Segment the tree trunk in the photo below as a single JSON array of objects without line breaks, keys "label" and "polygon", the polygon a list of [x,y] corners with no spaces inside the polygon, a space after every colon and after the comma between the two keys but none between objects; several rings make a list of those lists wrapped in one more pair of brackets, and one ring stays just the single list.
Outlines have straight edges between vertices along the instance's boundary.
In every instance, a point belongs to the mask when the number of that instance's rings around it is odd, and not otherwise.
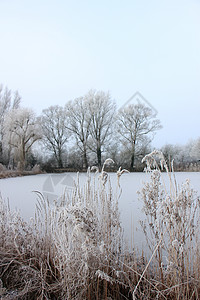
[{"label": "tree trunk", "polygon": [[2,142],[0,142],[0,162],[3,163],[3,151]]},{"label": "tree trunk", "polygon": [[63,167],[62,159],[60,158],[59,157],[58,166],[58,167],[62,169]]},{"label": "tree trunk", "polygon": [[134,167],[135,157],[135,141],[134,141],[131,155],[131,160],[130,171],[134,171]]},{"label": "tree trunk", "polygon": [[99,169],[101,169],[101,149],[99,146],[97,149],[97,160]]},{"label": "tree trunk", "polygon": [[84,149],[83,156],[83,170],[87,170],[88,166],[87,155],[86,149]]},{"label": "tree trunk", "polygon": [[58,166],[59,168],[63,168],[62,154],[60,150],[58,152]]},{"label": "tree trunk", "polygon": [[24,171],[25,167],[26,154],[24,141],[22,141],[21,144],[21,153],[19,153],[19,163],[18,167],[20,171]]},{"label": "tree trunk", "polygon": [[25,162],[22,160],[20,160],[19,164],[18,168],[19,166],[19,171],[22,171],[20,172],[24,171],[25,167]]}]

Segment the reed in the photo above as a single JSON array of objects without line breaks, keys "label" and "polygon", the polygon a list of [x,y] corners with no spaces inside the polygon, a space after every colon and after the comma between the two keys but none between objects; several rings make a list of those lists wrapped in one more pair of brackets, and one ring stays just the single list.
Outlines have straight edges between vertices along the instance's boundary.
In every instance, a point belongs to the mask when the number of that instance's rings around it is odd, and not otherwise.
[{"label": "reed", "polygon": [[102,171],[93,174],[88,169],[87,180],[84,186],[80,186],[78,174],[72,193],[64,195],[62,199],[51,204],[38,192],[38,203],[35,216],[30,222],[25,222],[17,211],[11,211],[8,203],[0,199],[0,298],[5,299],[100,299],[108,299],[198,299],[200,290],[199,276],[200,272],[199,233],[198,229],[199,221],[199,199],[191,188],[188,181],[178,189],[172,173],[171,173],[162,158],[160,164],[166,168],[169,180],[168,185],[162,179],[162,173],[154,156],[159,154],[160,158],[162,153],[153,153],[145,158],[150,168],[151,162],[157,169],[151,172],[151,181],[145,184],[140,194],[143,201],[147,220],[141,224],[146,235],[149,246],[152,252],[151,258],[147,258],[143,253],[131,252],[125,248],[119,214],[118,201],[121,193],[120,178],[126,170],[119,169],[117,176],[117,189],[112,188],[106,168],[113,161],[109,159],[105,161]]}]

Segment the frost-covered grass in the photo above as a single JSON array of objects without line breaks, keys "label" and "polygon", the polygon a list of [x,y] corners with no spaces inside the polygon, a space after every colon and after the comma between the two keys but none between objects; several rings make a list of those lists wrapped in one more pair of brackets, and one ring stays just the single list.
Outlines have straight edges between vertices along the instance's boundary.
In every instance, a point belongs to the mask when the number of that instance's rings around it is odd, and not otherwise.
[{"label": "frost-covered grass", "polygon": [[[144,211],[146,215],[146,220],[142,222],[142,227],[145,234],[148,246],[152,253],[154,253],[152,265],[157,268],[157,276],[163,293],[170,291],[172,298],[183,299],[197,299],[200,291],[200,282],[199,280],[200,270],[199,266],[200,262],[200,232],[199,228],[200,216],[200,200],[195,191],[191,188],[189,180],[188,180],[180,186],[177,185],[173,170],[173,162],[170,171],[161,151],[153,151],[142,160],[147,162],[147,171],[151,171],[151,179],[149,183],[146,183],[140,193],[140,195],[144,203]],[[163,180],[161,170],[165,169],[168,178],[167,182]]]},{"label": "frost-covered grass", "polygon": [[[141,194],[147,219],[143,226],[152,254],[152,258],[145,258],[143,253],[130,252],[124,248],[123,235],[118,207],[118,201],[121,192],[120,177],[125,171],[120,169],[117,174],[118,178],[117,190],[113,190],[108,175],[105,171],[106,165],[112,162],[108,159],[105,163],[101,173],[97,173],[95,177],[91,175],[89,169],[86,184],[81,189],[78,176],[72,194],[66,195],[60,202],[56,202],[52,205],[38,192],[39,199],[35,216],[29,223],[25,222],[18,213],[10,210],[2,199],[0,203],[0,293],[6,299],[117,299],[198,299],[200,291],[200,264],[198,232],[199,212],[199,200],[191,189],[188,182],[178,189],[168,169],[170,189],[165,189],[161,183],[162,176],[157,164],[157,170],[152,172],[151,179],[143,188]],[[147,162],[155,165],[154,154],[159,154],[164,167],[167,167],[160,153],[154,153],[146,157]]]},{"label": "frost-covered grass", "polygon": [[36,164],[32,169],[28,171],[26,170],[23,171],[18,169],[14,170],[8,170],[5,166],[0,163],[0,179],[8,178],[13,177],[17,177],[31,175],[41,174],[42,172],[39,165]]}]

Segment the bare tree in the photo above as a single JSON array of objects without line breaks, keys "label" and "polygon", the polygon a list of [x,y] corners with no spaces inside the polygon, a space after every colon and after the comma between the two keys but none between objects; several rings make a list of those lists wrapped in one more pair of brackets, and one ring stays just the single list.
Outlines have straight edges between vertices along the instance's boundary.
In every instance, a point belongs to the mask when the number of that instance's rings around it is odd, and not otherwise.
[{"label": "bare tree", "polygon": [[194,141],[194,146],[193,144],[192,148],[190,152],[190,155],[192,158],[197,160],[200,161],[200,138],[198,138],[198,139]]},{"label": "bare tree", "polygon": [[75,138],[76,142],[76,144],[80,150],[82,155],[83,165],[83,169],[87,169],[88,165],[87,153],[88,147],[88,140],[90,132],[91,117],[89,113],[88,106],[88,102],[86,97],[82,97],[78,98],[73,101],[69,101],[66,105],[65,110],[66,108],[66,113],[68,117],[68,122],[66,126],[72,133]]},{"label": "bare tree", "polygon": [[19,108],[21,99],[17,91],[13,93],[6,87],[4,89],[3,85],[0,85],[0,156],[4,155],[3,154],[3,142],[4,130],[3,130],[5,118],[6,114],[12,109],[16,109]]},{"label": "bare tree", "polygon": [[149,144],[153,137],[154,132],[161,128],[160,120],[156,119],[155,115],[152,110],[152,109],[142,104],[131,105],[132,104],[119,111],[117,123],[118,123],[118,131],[121,137],[121,141],[125,147],[129,150],[131,159],[130,168],[132,171],[134,168],[134,164],[137,151],[139,147]]},{"label": "bare tree", "polygon": [[56,160],[59,168],[63,168],[63,155],[65,148],[66,143],[69,137],[69,132],[67,128],[67,122],[66,113],[63,107],[56,105],[57,106],[52,106],[44,110],[41,119],[43,134],[43,141],[48,150],[49,150],[53,153]]},{"label": "bare tree", "polygon": [[116,106],[115,102],[111,99],[110,94],[102,91],[96,91],[92,90],[85,96],[88,102],[88,111],[90,115],[91,120],[90,127],[90,141],[89,146],[92,151],[96,153],[97,159],[98,167],[101,168],[101,163],[103,147],[108,143],[112,133],[112,129],[113,123],[115,119]]},{"label": "bare tree", "polygon": [[23,108],[19,109],[12,109],[6,116],[4,126],[4,139],[10,148],[13,153],[16,160],[19,161],[19,166],[20,170],[24,170],[27,156],[32,146],[35,142],[41,138],[41,134],[40,125],[38,120],[35,116],[34,112],[30,109]]},{"label": "bare tree", "polygon": [[173,164],[176,168],[177,162],[178,164],[184,147],[178,146],[179,145],[165,144],[161,149],[161,150],[168,165],[171,166],[171,163],[174,162]]}]

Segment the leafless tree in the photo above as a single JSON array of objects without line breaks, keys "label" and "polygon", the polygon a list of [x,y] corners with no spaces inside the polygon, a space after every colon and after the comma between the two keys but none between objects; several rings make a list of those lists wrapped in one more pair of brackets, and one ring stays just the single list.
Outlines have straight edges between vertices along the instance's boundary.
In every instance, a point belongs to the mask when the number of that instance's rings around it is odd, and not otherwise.
[{"label": "leafless tree", "polygon": [[44,110],[43,111],[41,119],[42,128],[43,132],[43,141],[48,150],[49,150],[53,153],[56,160],[59,168],[63,168],[63,151],[64,153],[66,143],[69,137],[69,132],[67,128],[67,120],[66,113],[63,107],[56,105],[57,106],[52,106]]},{"label": "leafless tree", "polygon": [[192,146],[192,148],[190,152],[190,155],[192,158],[197,160],[200,161],[200,138],[196,139],[198,140],[195,140]]},{"label": "leafless tree", "polygon": [[14,93],[6,87],[4,89],[3,85],[0,85],[0,156],[4,155],[3,154],[3,140],[4,130],[3,130],[5,118],[6,114],[12,109],[15,109],[19,108],[21,99],[18,92],[17,91],[15,92]]},{"label": "leafless tree", "polygon": [[22,108],[12,109],[6,116],[4,124],[4,139],[7,144],[10,148],[14,155],[15,159],[19,162],[19,166],[20,170],[24,170],[25,166],[26,158],[32,146],[35,142],[41,138],[41,134],[40,125],[38,120],[35,116],[34,112],[30,109]]},{"label": "leafless tree", "polygon": [[67,116],[68,116],[68,121],[66,125],[67,127],[72,133],[75,138],[76,142],[76,144],[80,150],[82,155],[83,163],[83,169],[87,169],[88,165],[87,153],[88,147],[88,140],[90,132],[91,117],[89,113],[88,106],[88,102],[86,97],[82,97],[78,98],[73,101],[69,101],[66,105],[65,107]]},{"label": "leafless tree", "polygon": [[181,156],[182,153],[184,149],[183,145],[182,147],[178,145],[169,144],[165,144],[161,149],[161,150],[168,165],[171,166],[172,161],[175,167],[177,163],[179,163]]},{"label": "leafless tree", "polygon": [[91,90],[86,96],[88,103],[88,111],[90,115],[91,120],[90,127],[90,141],[89,146],[92,151],[96,153],[98,166],[100,169],[101,167],[102,151],[104,146],[108,143],[112,133],[112,129],[113,123],[115,119],[116,106],[115,102],[111,99],[110,94],[102,91],[97,91]]},{"label": "leafless tree", "polygon": [[142,104],[137,104],[135,105],[131,104],[119,111],[117,120],[118,126],[118,131],[121,137],[121,141],[125,147],[129,150],[131,159],[130,168],[132,171],[134,168],[134,164],[136,155],[138,148],[142,145],[147,145],[152,140],[154,132],[161,128],[160,120],[156,119],[154,112],[153,113],[152,109]]}]

